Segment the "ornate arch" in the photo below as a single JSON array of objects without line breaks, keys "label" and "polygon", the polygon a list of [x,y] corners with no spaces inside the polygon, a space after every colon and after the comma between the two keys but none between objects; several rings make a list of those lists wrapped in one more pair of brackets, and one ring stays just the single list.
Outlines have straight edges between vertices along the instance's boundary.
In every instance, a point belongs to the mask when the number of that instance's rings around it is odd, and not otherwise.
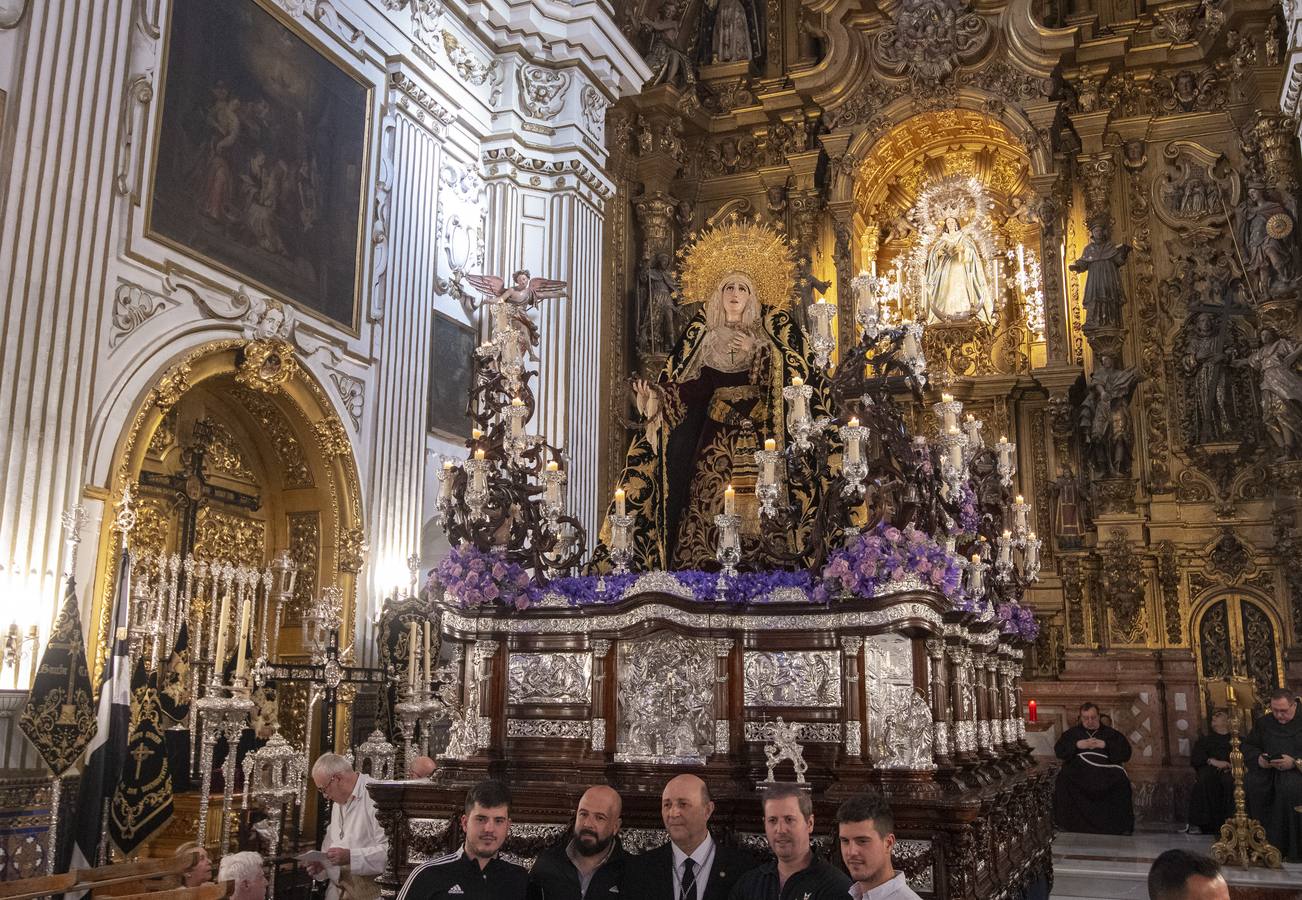
[{"label": "ornate arch", "polygon": [[[114,446],[111,469],[106,480],[107,504],[119,500],[126,484],[138,480],[149,447],[169,412],[195,391],[238,390],[244,399],[236,398],[252,425],[261,427],[262,439],[272,444],[279,439],[293,439],[301,450],[302,465],[315,492],[319,511],[318,571],[323,582],[334,581],[344,592],[344,631],[340,645],[351,643],[364,542],[360,479],[349,435],[322,385],[299,361],[289,343],[277,340],[222,339],[205,343],[173,356],[140,390]],[[113,530],[113,516],[106,511],[100,531],[90,622],[96,622],[97,666],[102,664],[112,606],[113,579],[118,557],[118,536]]]}]

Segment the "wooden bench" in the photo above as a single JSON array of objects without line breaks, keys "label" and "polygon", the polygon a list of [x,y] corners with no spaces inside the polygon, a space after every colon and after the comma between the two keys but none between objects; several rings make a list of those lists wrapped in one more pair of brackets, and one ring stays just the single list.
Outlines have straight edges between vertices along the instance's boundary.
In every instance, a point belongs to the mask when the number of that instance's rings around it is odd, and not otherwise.
[{"label": "wooden bench", "polygon": [[58,894],[70,890],[76,882],[75,874],[65,873],[56,875],[44,876],[0,882],[0,899],[5,900],[24,900],[52,894]]},{"label": "wooden bench", "polygon": [[[168,858],[132,861],[90,868],[82,868],[63,874],[0,882],[0,900],[23,900],[55,894],[85,892],[98,893],[102,896],[127,895],[138,895],[145,891],[152,896],[177,889],[185,872],[196,864],[199,851],[195,849],[185,854]],[[224,896],[225,890],[220,890],[212,898]],[[207,894],[200,900],[209,900]]]},{"label": "wooden bench", "polygon": [[207,883],[192,887],[183,887],[167,890],[118,896],[115,900],[220,900],[233,894],[234,888],[234,882],[228,882]]}]

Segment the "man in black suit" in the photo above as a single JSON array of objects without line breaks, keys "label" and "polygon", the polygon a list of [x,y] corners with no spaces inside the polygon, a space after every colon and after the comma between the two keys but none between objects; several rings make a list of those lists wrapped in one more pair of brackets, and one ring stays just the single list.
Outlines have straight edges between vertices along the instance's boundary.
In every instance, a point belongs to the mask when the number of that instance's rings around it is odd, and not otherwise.
[{"label": "man in black suit", "polygon": [[714,841],[708,829],[708,821],[715,808],[706,783],[696,775],[684,774],[669,780],[662,793],[662,817],[670,842],[630,860],[629,876],[626,880],[626,893],[636,900],[725,900],[741,875],[756,864],[746,851],[720,845]]}]

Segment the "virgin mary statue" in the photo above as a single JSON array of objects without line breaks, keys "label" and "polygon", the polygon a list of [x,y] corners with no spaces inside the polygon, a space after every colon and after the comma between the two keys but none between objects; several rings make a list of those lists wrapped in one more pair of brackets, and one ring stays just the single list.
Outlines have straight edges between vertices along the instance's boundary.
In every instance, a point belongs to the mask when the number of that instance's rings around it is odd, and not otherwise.
[{"label": "virgin mary statue", "polygon": [[961,227],[957,217],[946,216],[943,229],[937,234],[927,252],[924,276],[928,310],[932,316],[943,321],[967,319],[979,313],[989,319],[993,310],[993,296],[987,276],[985,263],[979,246],[968,230]]},{"label": "virgin mary statue", "polygon": [[[769,227],[728,222],[704,234],[684,256],[682,288],[685,301],[704,301],[702,310],[689,323],[655,383],[639,379],[634,382],[635,401],[646,425],[631,441],[620,486],[625,490],[626,512],[636,520],[632,530],[633,570],[714,568],[717,532],[713,518],[724,511],[724,492],[730,485],[735,492],[744,535],[758,530],[754,490],[758,474],[755,453],[770,438],[781,448],[787,439],[782,389],[798,377],[814,388],[809,414],[813,419],[826,414],[822,376],[806,355],[802,333],[785,310],[793,287],[794,265],[788,244]],[[788,538],[796,547],[813,516],[814,486],[788,483],[789,499],[802,511],[800,528]],[[609,522],[602,529],[603,542],[609,539]]]}]

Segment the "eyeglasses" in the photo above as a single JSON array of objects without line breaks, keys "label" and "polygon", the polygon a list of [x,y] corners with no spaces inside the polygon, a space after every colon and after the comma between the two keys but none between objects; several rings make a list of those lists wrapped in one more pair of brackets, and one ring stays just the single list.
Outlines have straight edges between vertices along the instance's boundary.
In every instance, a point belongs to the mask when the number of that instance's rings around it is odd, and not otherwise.
[{"label": "eyeglasses", "polygon": [[325,786],[317,786],[318,792],[324,797],[328,797],[328,792],[331,786],[337,778],[339,778],[342,773],[335,773],[328,780]]}]

